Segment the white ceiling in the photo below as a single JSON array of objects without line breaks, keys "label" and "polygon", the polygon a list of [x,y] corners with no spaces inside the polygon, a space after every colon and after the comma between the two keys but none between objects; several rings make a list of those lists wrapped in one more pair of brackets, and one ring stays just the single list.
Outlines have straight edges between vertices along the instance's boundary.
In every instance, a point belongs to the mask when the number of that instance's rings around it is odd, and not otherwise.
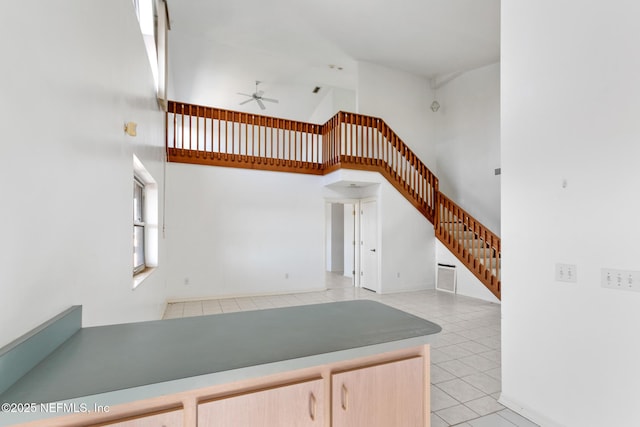
[{"label": "white ceiling", "polygon": [[[170,40],[170,98],[183,101],[243,111],[307,120],[328,89],[335,87],[356,91],[357,62],[365,61],[409,72],[429,78],[439,78],[499,61],[500,0],[322,0],[168,0],[171,23]],[[263,81],[264,96],[279,99],[280,104],[267,104],[267,110],[262,112],[254,101],[242,106],[237,104],[246,99],[235,92],[253,93],[256,80]],[[311,93],[315,85],[322,88],[318,94]]]}]

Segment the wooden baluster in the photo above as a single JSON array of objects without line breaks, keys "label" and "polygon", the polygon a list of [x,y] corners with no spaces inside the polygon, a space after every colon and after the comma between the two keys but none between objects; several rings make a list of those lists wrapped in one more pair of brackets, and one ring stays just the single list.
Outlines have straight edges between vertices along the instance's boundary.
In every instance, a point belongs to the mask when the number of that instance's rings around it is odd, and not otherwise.
[{"label": "wooden baluster", "polygon": [[275,161],[274,158],[275,158],[274,151],[274,120],[272,117],[270,120],[270,154],[269,152],[270,158],[270,164],[273,165]]},{"label": "wooden baluster", "polygon": [[486,280],[487,268],[489,267],[487,253],[486,246],[487,248],[487,236],[486,231],[483,227],[482,230],[482,246],[483,250],[482,257],[484,263],[483,264],[483,276]]},{"label": "wooden baluster", "polygon": [[405,190],[406,190],[410,191],[409,184],[409,176],[408,178],[409,172],[409,160],[407,148],[404,144],[401,145],[403,162],[402,178]]},{"label": "wooden baluster", "polygon": [[228,112],[226,109],[224,112],[224,120],[220,118],[218,130],[219,134],[219,144],[222,144],[221,138],[221,134],[222,124],[224,121],[224,130],[225,128],[224,137],[224,152],[223,150],[224,156],[224,160],[228,160]]},{"label": "wooden baluster", "polygon": [[275,147],[276,145],[276,150],[275,163],[280,166],[280,135],[281,131],[280,124],[280,119],[275,119],[276,123],[275,127],[276,129],[276,141]]},{"label": "wooden baluster", "polygon": [[296,167],[300,167],[303,153],[302,152],[302,138],[301,127],[299,122],[295,122],[294,126],[295,142],[296,151],[295,158],[296,161],[295,164]]},{"label": "wooden baluster", "polygon": [[318,145],[317,147],[319,136],[319,126],[315,124],[311,124],[311,133],[310,137],[311,145],[311,162],[317,165],[319,164],[319,158]]},{"label": "wooden baluster", "polygon": [[[244,113],[240,115],[241,124],[242,122],[244,125],[244,154],[242,157],[242,159],[245,163],[248,162],[249,149],[248,144],[249,144],[248,123],[248,117],[249,117],[247,113]],[[239,134],[240,138],[242,138],[242,131],[240,130]],[[244,116],[244,121],[243,118],[243,114]]]},{"label": "wooden baluster", "polygon": [[196,123],[196,145],[195,143],[196,157],[199,158],[200,156],[200,144],[199,146],[200,138],[200,107],[196,105],[196,111],[195,115]]},{"label": "wooden baluster", "polygon": [[189,142],[188,149],[188,156],[191,157],[193,148],[192,145],[192,107],[193,106],[189,105],[188,110],[188,123],[189,127],[188,132],[188,138]]},{"label": "wooden baluster", "polygon": [[402,144],[403,155],[404,159],[404,171],[403,169],[405,187],[409,195],[411,195],[412,188],[411,187],[411,153],[407,146],[400,140]]},{"label": "wooden baluster", "polygon": [[291,166],[292,164],[294,150],[293,141],[293,135],[291,126],[289,124],[288,131],[288,155],[287,153],[288,166]]},{"label": "wooden baluster", "polygon": [[459,231],[460,219],[460,212],[457,206],[455,206],[454,209],[454,222],[455,220],[454,229],[454,240],[456,247],[457,252],[460,253]]},{"label": "wooden baluster", "polygon": [[[241,146],[239,141],[236,141],[236,128],[237,124],[236,117],[236,113],[232,111],[231,117],[232,141],[232,145],[233,155],[232,159],[236,161],[240,160],[241,150]],[[239,129],[239,124],[238,127]],[[237,144],[237,149],[236,147]]]},{"label": "wooden baluster", "polygon": [[[256,156],[256,117],[255,115],[251,115],[251,135],[250,140],[251,144],[251,150],[250,157],[251,163],[253,163],[257,161]],[[249,134],[247,134],[247,138],[249,138]]]},{"label": "wooden baluster", "polygon": [[185,106],[183,105],[182,104],[181,119],[182,124],[181,129],[182,136],[181,140],[182,154],[184,157],[186,154],[185,149],[186,151],[185,142],[185,131]]},{"label": "wooden baluster", "polygon": [[362,164],[366,164],[367,151],[367,142],[365,138],[364,130],[365,126],[365,121],[362,116],[358,115],[357,118],[358,125],[360,129],[360,140],[358,158]]},{"label": "wooden baluster", "polygon": [[216,139],[215,128],[216,130],[216,122],[218,121],[218,117],[219,111],[216,109],[211,108],[209,111],[211,121],[209,138],[210,140],[211,152],[216,154],[219,159],[220,147],[219,139]]},{"label": "wooden baluster", "polygon": [[307,166],[305,167],[309,168],[313,167],[314,159],[315,148],[314,143],[315,142],[314,137],[315,133],[314,132],[314,124],[305,124],[306,132],[305,130],[306,139],[307,153],[306,158]]},{"label": "wooden baluster", "polygon": [[174,149],[177,149],[178,147],[177,141],[178,137],[177,128],[177,113],[174,112],[173,114],[174,122],[174,141],[173,146],[174,144]]},{"label": "wooden baluster", "polygon": [[380,151],[379,142],[379,133],[377,127],[377,119],[373,118],[375,119],[372,119],[372,134],[374,154],[373,153],[374,159],[374,163],[376,166],[380,166],[379,155]]},{"label": "wooden baluster", "polygon": [[[211,113],[212,115],[210,108],[205,108],[203,120],[204,131],[203,134],[203,139],[205,147],[205,151],[208,152],[211,157],[214,150],[213,143],[213,139],[210,135],[208,139],[209,131],[209,120]],[[211,120],[211,132],[213,132],[213,120]],[[209,140],[209,149],[207,149],[207,140]]]},{"label": "wooden baluster", "polygon": [[351,138],[351,144],[352,148],[351,155],[351,164],[355,163],[358,152],[357,129],[357,124],[354,115],[351,115],[351,119],[350,121],[352,133]]}]

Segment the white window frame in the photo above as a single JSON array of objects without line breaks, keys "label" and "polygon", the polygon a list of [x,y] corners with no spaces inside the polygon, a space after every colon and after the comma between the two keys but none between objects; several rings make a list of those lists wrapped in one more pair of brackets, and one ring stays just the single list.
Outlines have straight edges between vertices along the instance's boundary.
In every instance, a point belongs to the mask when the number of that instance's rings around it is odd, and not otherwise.
[{"label": "white window frame", "polygon": [[[149,276],[155,271],[159,264],[159,194],[157,182],[145,167],[135,154],[133,156],[133,172],[134,186],[137,180],[144,188],[144,197],[142,209],[143,213],[144,233],[144,268],[138,268],[132,267],[133,271],[133,290],[139,285]],[[135,217],[131,227],[136,228]],[[134,257],[132,253],[132,266],[134,263]],[[134,211],[133,216],[136,208],[132,207]]]},{"label": "white window frame", "polygon": [[[133,184],[134,191],[133,200],[134,204],[133,215],[133,274],[135,275],[142,272],[146,269],[146,246],[145,242],[146,238],[145,221],[145,184],[138,176],[134,175]],[[136,254],[141,254],[142,262],[140,263],[136,263]],[[141,237],[140,239],[136,238],[136,231],[140,229],[142,230]],[[139,190],[140,200],[136,200],[137,190]],[[140,216],[136,215],[136,211],[140,211]]]},{"label": "white window frame", "polygon": [[159,103],[162,108],[166,110],[167,100],[166,82],[167,78],[168,32],[170,29],[170,22],[168,8],[166,0],[133,0],[134,9],[139,22],[140,27],[146,48],[154,79],[157,97]]}]

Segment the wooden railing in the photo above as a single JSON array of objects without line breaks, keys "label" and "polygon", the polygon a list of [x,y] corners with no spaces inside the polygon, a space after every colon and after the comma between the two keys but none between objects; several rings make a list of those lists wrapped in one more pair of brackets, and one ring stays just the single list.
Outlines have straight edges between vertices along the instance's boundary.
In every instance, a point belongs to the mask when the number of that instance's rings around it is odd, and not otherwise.
[{"label": "wooden railing", "polygon": [[500,299],[501,291],[500,271],[501,267],[501,247],[500,238],[485,227],[467,212],[439,191],[437,197],[438,207],[434,224],[436,236],[460,261],[464,263],[467,267],[496,297]]},{"label": "wooden railing", "polygon": [[168,161],[323,175],[342,168],[379,172],[435,226],[437,236],[499,299],[500,295],[500,239],[438,191],[438,179],[382,119],[353,113],[340,112],[323,125],[313,124],[221,109],[169,101],[166,119],[166,144]]},{"label": "wooden railing", "polygon": [[313,124],[221,109],[169,101],[166,126],[166,144],[169,161],[257,169],[322,174],[322,126]]},{"label": "wooden railing", "polygon": [[324,125],[323,137],[325,142],[325,160],[323,166],[325,173],[341,168],[375,171],[379,172],[409,201],[432,222],[434,222],[436,194],[438,190],[438,181],[436,177],[382,119],[351,113],[340,112]]}]

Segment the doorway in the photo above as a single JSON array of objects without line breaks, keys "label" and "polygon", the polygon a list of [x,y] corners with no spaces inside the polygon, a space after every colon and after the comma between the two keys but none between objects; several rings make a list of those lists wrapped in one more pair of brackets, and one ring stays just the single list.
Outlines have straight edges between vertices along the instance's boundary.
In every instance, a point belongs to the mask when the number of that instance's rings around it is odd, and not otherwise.
[{"label": "doorway", "polygon": [[379,292],[379,249],[377,200],[373,199],[366,200],[351,200],[327,202],[326,209],[326,285],[329,289],[353,287],[362,287],[375,292]]},{"label": "doorway", "polygon": [[346,288],[355,286],[355,248],[356,236],[355,213],[357,206],[352,202],[333,202],[327,203],[326,216],[326,270],[327,272],[326,283],[328,289]]}]

